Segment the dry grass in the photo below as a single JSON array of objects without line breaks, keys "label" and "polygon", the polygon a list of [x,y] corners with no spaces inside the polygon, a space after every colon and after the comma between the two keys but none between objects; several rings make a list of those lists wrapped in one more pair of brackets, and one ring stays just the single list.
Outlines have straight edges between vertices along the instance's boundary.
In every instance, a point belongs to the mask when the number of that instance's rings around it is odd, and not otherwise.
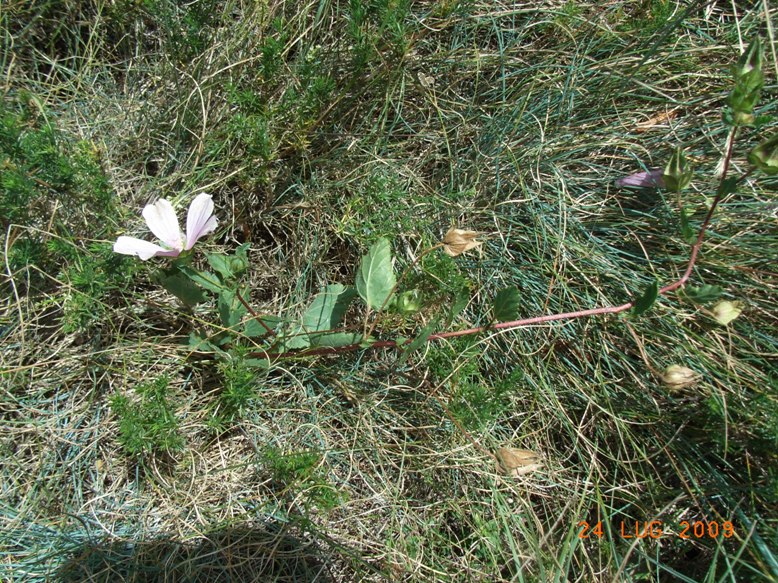
[{"label": "dry grass", "polygon": [[[79,289],[63,266],[51,267],[34,286],[35,265],[13,271],[6,256],[2,349],[0,543],[7,580],[120,581],[401,581],[769,581],[778,571],[769,542],[775,538],[775,355],[775,180],[750,181],[723,203],[695,272],[695,284],[716,283],[747,304],[745,314],[729,327],[719,327],[696,305],[670,296],[632,325],[639,344],[619,318],[584,320],[431,344],[401,367],[394,352],[366,351],[337,358],[290,359],[253,374],[254,397],[236,422],[217,432],[211,423],[229,379],[213,362],[197,358],[184,343],[190,332],[214,322],[211,303],[187,311],[152,282],[152,267],[135,265],[131,282],[98,296],[102,317],[82,330],[63,333],[60,320]],[[251,303],[260,314],[300,314],[312,294],[331,282],[351,283],[360,253],[379,236],[391,236],[398,266],[408,265],[453,223],[490,233],[481,253],[450,260],[433,255],[423,261],[418,285],[470,283],[472,301],[453,326],[483,325],[496,289],[517,284],[525,316],[622,303],[654,276],[666,283],[680,276],[687,260],[671,196],[615,190],[614,178],[662,164],[675,144],[683,144],[701,172],[685,202],[700,220],[727,132],[719,115],[739,41],[758,31],[774,47],[767,5],[734,14],[729,3],[685,6],[674,2],[501,4],[492,2],[372,3],[361,21],[354,2],[284,3],[196,2],[186,7],[163,1],[84,8],[67,2],[53,12],[12,3],[4,16],[3,96],[7,105],[31,91],[50,121],[69,135],[94,143],[122,214],[99,237],[103,246],[121,232],[142,232],[137,209],[159,195],[184,205],[195,191],[213,192],[222,226],[206,247],[227,249],[251,241]],[[122,449],[110,398],[165,374],[185,449],[133,457]],[[505,445],[539,452],[543,470],[513,479],[496,467],[492,452]],[[642,352],[655,369],[679,362],[704,373],[700,386],[677,393],[663,388],[647,367]],[[681,520],[732,521],[737,535],[729,539],[678,540]],[[661,519],[667,535],[658,541],[625,539],[619,525]],[[776,62],[768,49],[764,112],[774,115]],[[578,539],[580,520],[603,523],[603,538]],[[734,166],[745,170],[744,154],[758,135],[747,131]],[[52,222],[50,236],[68,241],[69,225]],[[6,251],[25,232],[21,225],[6,231]],[[80,250],[94,242],[71,235]],[[399,331],[378,328],[389,339]]]}]

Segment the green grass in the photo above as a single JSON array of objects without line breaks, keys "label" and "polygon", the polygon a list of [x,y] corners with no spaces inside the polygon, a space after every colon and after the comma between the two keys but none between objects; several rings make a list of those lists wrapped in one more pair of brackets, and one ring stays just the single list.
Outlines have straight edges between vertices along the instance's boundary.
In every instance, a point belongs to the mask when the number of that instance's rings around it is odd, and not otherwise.
[{"label": "green grass", "polygon": [[[776,390],[776,178],[746,181],[720,204],[691,281],[719,286],[746,309],[729,327],[718,326],[703,306],[671,293],[638,319],[598,317],[429,343],[404,360],[389,349],[285,360],[265,366],[248,355],[257,339],[243,331],[224,354],[190,350],[190,333],[221,342],[228,326],[215,299],[187,308],[159,284],[160,258],[145,263],[111,252],[118,234],[148,236],[139,212],[147,202],[165,196],[182,209],[197,191],[214,194],[218,232],[197,244],[194,266],[207,268],[203,253],[232,252],[250,242],[247,290],[257,313],[295,319],[327,283],[353,284],[360,257],[380,237],[389,237],[399,272],[454,225],[485,232],[483,247],[455,259],[434,251],[414,266],[402,289],[418,289],[425,304],[419,313],[385,315],[375,330],[379,338],[413,337],[433,318],[436,308],[460,304],[449,330],[488,324],[494,294],[512,285],[520,290],[520,318],[624,303],[653,280],[669,284],[681,275],[688,259],[674,195],[616,189],[614,179],[662,164],[682,144],[698,172],[682,201],[698,227],[716,188],[713,176],[727,137],[720,113],[730,84],[729,68],[754,32],[763,35],[766,81],[759,113],[776,116],[775,9],[668,1],[595,3],[560,1],[537,6],[471,1],[356,0],[306,3],[148,0],[140,2],[6,2],[0,15],[0,224],[3,228],[3,309],[0,313],[0,550],[0,578],[11,581],[265,580],[270,581],[770,581],[778,577],[778,394]],[[543,457],[542,469],[516,478],[497,468],[492,454],[503,445],[535,451]],[[679,363],[702,374],[699,385],[673,392],[650,371]],[[678,539],[683,521],[732,522],[734,537]],[[768,129],[741,131],[734,162],[736,174],[748,168],[744,156]],[[626,539],[620,526],[662,520],[663,538]],[[580,520],[602,525],[602,537],[578,538]],[[365,314],[352,309],[346,323],[360,326]]]}]

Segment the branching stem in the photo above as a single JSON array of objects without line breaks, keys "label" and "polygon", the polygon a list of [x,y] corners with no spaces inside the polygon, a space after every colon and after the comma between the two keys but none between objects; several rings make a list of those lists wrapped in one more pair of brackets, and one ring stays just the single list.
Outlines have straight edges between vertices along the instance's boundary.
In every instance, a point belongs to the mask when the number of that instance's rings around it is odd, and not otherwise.
[{"label": "branching stem", "polygon": [[[482,333],[488,330],[507,330],[558,321],[601,315],[622,313],[634,308],[635,302],[631,301],[617,306],[607,306],[585,310],[540,316],[460,330],[429,335],[428,341],[438,341],[446,339]],[[717,192],[701,226],[697,237],[691,248],[689,260],[682,276],[674,282],[659,289],[657,294],[664,295],[685,285],[691,276],[696,263],[703,240],[717,206],[727,191],[725,184],[730,166],[737,129],[735,125],[728,136],[727,145],[722,171]],[[321,355],[328,355],[355,351],[366,348],[361,343],[336,347],[321,347],[298,351],[290,351],[272,354],[263,354],[260,356],[280,359]],[[410,340],[400,342],[389,340],[371,342],[368,348],[397,348],[408,344]],[[401,276],[392,291],[391,297],[407,273],[426,254],[443,246],[439,244],[422,252]],[[366,338],[372,334],[376,324],[375,320],[370,328]],[[751,172],[751,170],[738,179],[738,183],[745,179]]]}]

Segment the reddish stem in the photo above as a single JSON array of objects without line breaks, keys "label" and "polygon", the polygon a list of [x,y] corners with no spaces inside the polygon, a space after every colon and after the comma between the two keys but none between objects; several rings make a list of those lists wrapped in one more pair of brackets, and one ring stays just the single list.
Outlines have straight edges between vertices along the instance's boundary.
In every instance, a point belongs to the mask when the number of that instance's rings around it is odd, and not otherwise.
[{"label": "reddish stem", "polygon": [[[634,307],[634,301],[616,306],[609,306],[572,312],[535,317],[483,326],[462,330],[433,334],[428,337],[428,341],[436,341],[451,338],[481,333],[491,329],[512,329],[561,320],[568,320],[597,315],[622,313]],[[697,237],[691,248],[690,258],[684,273],[677,281],[659,289],[657,294],[662,295],[682,287],[689,279],[693,270],[706,232],[716,208],[725,193],[723,186],[728,172],[733,151],[733,147],[737,128],[733,128],[728,139],[728,145],[718,189],[713,201],[702,224]],[[275,358],[284,358],[334,354],[355,351],[365,347],[361,343],[338,347],[325,347],[271,354],[263,353],[262,357]],[[372,342],[368,348],[376,348],[399,347],[410,342],[410,339],[400,343],[388,340]]]},{"label": "reddish stem", "polygon": [[269,327],[265,324],[261,317],[246,301],[242,296],[239,289],[236,294],[236,295],[239,300],[255,320],[266,330],[268,335],[275,335],[275,332]]}]

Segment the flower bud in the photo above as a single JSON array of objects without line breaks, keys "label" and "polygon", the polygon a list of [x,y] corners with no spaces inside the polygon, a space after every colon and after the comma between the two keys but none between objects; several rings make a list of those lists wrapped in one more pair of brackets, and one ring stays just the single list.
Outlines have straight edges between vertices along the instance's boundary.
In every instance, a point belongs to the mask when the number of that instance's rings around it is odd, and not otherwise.
[{"label": "flower bud", "polygon": [[670,365],[665,370],[661,377],[662,382],[669,388],[675,390],[692,386],[698,382],[701,377],[698,373],[686,367],[678,365]]},{"label": "flower bud", "polygon": [[735,123],[744,125],[749,123],[750,116],[759,99],[764,82],[764,76],[762,70],[763,53],[759,36],[757,36],[741,56],[733,72],[735,86],[730,93],[727,101],[735,114],[734,119]]},{"label": "flower bud", "polygon": [[739,59],[734,71],[734,77],[736,82],[745,76],[749,75],[756,71],[761,73],[762,69],[763,53],[760,36],[756,36],[749,45],[746,50]]},{"label": "flower bud", "polygon": [[407,315],[417,313],[421,308],[421,294],[418,288],[401,293],[397,298],[395,305],[396,309],[400,314]]},{"label": "flower bud", "polygon": [[720,324],[725,326],[738,317],[742,312],[742,306],[741,302],[735,302],[723,300],[717,303],[712,309],[712,313],[715,320]]},{"label": "flower bud", "polygon": [[671,191],[679,192],[689,186],[692,178],[693,172],[690,164],[688,164],[682,148],[677,148],[665,167],[662,180],[666,188]]},{"label": "flower bud", "polygon": [[734,125],[741,126],[749,126],[753,125],[755,121],[755,117],[753,114],[736,111],[732,117],[732,121],[734,121]]},{"label": "flower bud", "polygon": [[778,132],[769,139],[755,148],[748,154],[748,161],[753,165],[766,174],[773,175],[778,173]]},{"label": "flower bud", "polygon": [[455,257],[465,252],[480,246],[482,243],[474,239],[480,234],[475,231],[457,229],[452,227],[445,235],[442,242],[444,250],[450,256]]},{"label": "flower bud", "polygon": [[653,170],[636,173],[628,176],[622,177],[616,180],[615,184],[620,187],[644,188],[651,187],[656,187],[663,188],[665,185],[663,179],[663,169],[653,169]]}]

